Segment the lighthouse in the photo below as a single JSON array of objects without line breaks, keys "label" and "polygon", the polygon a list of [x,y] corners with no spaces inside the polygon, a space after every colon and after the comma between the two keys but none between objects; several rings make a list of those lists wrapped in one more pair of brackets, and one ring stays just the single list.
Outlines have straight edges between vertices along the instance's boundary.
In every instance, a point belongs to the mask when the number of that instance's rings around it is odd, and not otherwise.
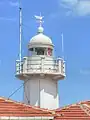
[{"label": "lighthouse", "polygon": [[44,29],[42,25],[43,21],[43,17],[41,16],[35,16],[39,23],[39,28],[38,26],[36,35],[31,38],[28,44],[28,52],[27,56],[22,58],[22,60],[16,60],[16,74],[15,76],[19,79],[24,81],[24,102],[25,104],[29,104],[33,106],[37,106],[41,108],[55,109],[59,107],[59,101],[58,86],[58,82],[59,80],[63,80],[65,77],[65,63],[63,59],[61,58],[56,58],[53,53],[54,49],[54,45],[50,37],[46,36],[44,33]]}]

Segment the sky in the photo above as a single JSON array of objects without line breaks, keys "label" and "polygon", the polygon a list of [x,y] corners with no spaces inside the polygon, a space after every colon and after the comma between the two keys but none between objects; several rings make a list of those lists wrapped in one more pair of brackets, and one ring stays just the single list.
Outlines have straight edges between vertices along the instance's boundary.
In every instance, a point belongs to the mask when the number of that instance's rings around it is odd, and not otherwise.
[{"label": "sky", "polygon": [[[75,103],[81,101],[90,100],[90,46],[90,0],[37,0],[21,0],[21,5],[23,14],[22,39],[22,54],[23,56],[27,56],[27,47],[28,43],[31,38],[31,37],[35,35],[37,31],[37,25],[34,15],[40,15],[40,11],[44,17],[44,33],[50,37],[51,37],[53,42],[55,46],[55,55],[56,57],[61,56],[61,58],[64,54],[64,57],[66,65],[66,76],[65,80],[62,80],[58,82],[58,88],[59,94],[60,106],[63,106]],[[20,85],[24,82],[15,78],[15,63],[16,59],[19,59],[18,55],[19,53],[19,4],[18,0],[0,0],[0,42],[1,40],[0,47],[0,96],[2,96],[8,98],[10,94],[20,87]],[[12,96],[11,99],[18,101],[22,101],[23,97],[23,88],[22,88]],[[61,41],[61,33],[63,33],[64,39],[64,51],[62,54]]]}]

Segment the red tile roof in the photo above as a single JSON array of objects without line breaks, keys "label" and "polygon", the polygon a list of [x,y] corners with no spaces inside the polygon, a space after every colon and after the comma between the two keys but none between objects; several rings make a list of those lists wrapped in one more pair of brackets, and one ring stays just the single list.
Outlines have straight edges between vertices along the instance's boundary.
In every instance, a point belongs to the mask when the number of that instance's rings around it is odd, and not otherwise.
[{"label": "red tile roof", "polygon": [[90,120],[90,110],[89,112],[90,108],[90,101],[84,101],[86,102],[82,102],[75,104],[74,104],[64,107],[60,109],[57,109],[56,112],[57,114],[61,114],[61,116],[57,116],[56,115],[55,120]]},{"label": "red tile roof", "polygon": [[47,109],[43,109],[36,107],[32,106],[17,102],[10,100],[0,97],[0,118],[3,117],[54,117],[55,120],[90,120],[90,101],[81,102],[76,104],[69,105],[65,107],[55,110],[51,110],[53,111]]},{"label": "red tile roof", "polygon": [[54,116],[53,113],[53,111],[50,111],[46,109],[42,109],[37,107],[35,107],[21,103],[10,100],[0,97],[0,118],[1,116],[5,116],[20,117],[34,117],[32,116],[36,117],[34,116],[40,116],[38,117],[42,116],[45,117],[43,116],[51,117],[49,116]]}]

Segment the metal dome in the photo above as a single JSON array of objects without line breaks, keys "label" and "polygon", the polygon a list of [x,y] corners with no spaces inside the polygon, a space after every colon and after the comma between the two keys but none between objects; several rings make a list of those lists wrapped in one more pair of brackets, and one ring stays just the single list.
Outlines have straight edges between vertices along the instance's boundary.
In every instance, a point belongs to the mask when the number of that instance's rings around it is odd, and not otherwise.
[{"label": "metal dome", "polygon": [[31,38],[29,44],[29,48],[38,47],[38,46],[41,47],[49,47],[53,48],[53,44],[51,39],[47,36],[43,34],[43,30],[45,30],[41,27],[39,27],[38,30],[38,34]]},{"label": "metal dome", "polygon": [[48,45],[52,44],[52,43],[51,39],[47,36],[41,33],[31,38],[30,43],[31,44],[48,44]]}]

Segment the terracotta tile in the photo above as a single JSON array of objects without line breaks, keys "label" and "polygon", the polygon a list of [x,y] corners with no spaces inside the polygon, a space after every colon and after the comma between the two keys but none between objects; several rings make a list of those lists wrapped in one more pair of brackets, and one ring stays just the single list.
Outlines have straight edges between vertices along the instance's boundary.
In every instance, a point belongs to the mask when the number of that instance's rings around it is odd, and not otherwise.
[{"label": "terracotta tile", "polygon": [[45,117],[43,116],[51,117],[49,116],[54,116],[54,119],[57,120],[73,120],[71,119],[76,120],[90,120],[90,115],[85,112],[80,106],[81,104],[86,105],[84,106],[88,108],[89,111],[90,109],[90,101],[83,101],[76,104],[69,105],[65,107],[61,108],[60,108],[56,110],[40,109],[42,108],[32,106],[17,102],[10,100],[0,97],[0,118],[1,116],[4,117],[2,116],[11,117],[30,117],[41,116]]}]

